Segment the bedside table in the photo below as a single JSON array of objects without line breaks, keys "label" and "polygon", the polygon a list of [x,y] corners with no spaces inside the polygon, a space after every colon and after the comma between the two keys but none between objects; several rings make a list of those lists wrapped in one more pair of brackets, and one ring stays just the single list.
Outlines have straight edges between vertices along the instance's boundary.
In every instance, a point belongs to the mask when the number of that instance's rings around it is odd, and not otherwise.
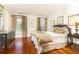
[{"label": "bedside table", "polygon": [[[77,41],[78,42],[79,38],[79,34],[72,34],[72,38],[71,42],[73,45],[74,41]],[[78,43],[78,44],[79,44],[79,43]]]}]

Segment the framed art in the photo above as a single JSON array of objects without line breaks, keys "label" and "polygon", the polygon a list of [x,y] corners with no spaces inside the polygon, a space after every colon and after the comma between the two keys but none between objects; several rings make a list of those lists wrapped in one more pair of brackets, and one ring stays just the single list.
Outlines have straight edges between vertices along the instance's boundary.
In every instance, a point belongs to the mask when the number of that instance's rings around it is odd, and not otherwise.
[{"label": "framed art", "polygon": [[68,16],[68,25],[73,26],[74,26],[76,22],[79,22],[79,14],[75,14],[75,15]]},{"label": "framed art", "polygon": [[30,19],[29,21],[29,25],[30,27],[34,27],[35,25],[35,20],[34,19]]},{"label": "framed art", "polygon": [[59,17],[57,17],[57,24],[63,24],[63,18],[65,17],[61,16]]}]

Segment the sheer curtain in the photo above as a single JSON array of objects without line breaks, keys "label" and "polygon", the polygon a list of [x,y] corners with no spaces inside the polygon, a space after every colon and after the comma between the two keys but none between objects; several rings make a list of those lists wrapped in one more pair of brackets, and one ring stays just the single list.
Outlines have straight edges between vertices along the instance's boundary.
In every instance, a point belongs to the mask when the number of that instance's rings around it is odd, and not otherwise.
[{"label": "sheer curtain", "polygon": [[40,23],[41,25],[40,21],[40,17],[37,17],[37,31],[41,31],[41,26]]}]

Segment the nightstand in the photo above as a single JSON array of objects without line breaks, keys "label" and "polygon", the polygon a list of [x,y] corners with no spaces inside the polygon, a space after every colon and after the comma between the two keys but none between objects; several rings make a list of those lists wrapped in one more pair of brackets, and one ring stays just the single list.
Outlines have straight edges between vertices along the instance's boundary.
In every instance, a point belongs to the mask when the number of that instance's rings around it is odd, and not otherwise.
[{"label": "nightstand", "polygon": [[72,34],[72,39],[71,43],[73,44],[76,43],[74,44],[79,44],[79,34]]}]

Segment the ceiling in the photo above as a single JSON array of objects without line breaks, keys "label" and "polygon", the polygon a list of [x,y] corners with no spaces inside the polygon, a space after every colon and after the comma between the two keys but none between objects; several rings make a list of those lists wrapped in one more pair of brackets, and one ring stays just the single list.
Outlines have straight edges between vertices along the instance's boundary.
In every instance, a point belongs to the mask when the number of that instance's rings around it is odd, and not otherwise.
[{"label": "ceiling", "polygon": [[54,13],[60,9],[64,7],[64,4],[6,4],[4,5],[9,12],[13,14],[18,14],[31,15],[29,14],[34,15],[38,15],[41,16],[39,15],[47,16],[51,14],[52,13]]}]

